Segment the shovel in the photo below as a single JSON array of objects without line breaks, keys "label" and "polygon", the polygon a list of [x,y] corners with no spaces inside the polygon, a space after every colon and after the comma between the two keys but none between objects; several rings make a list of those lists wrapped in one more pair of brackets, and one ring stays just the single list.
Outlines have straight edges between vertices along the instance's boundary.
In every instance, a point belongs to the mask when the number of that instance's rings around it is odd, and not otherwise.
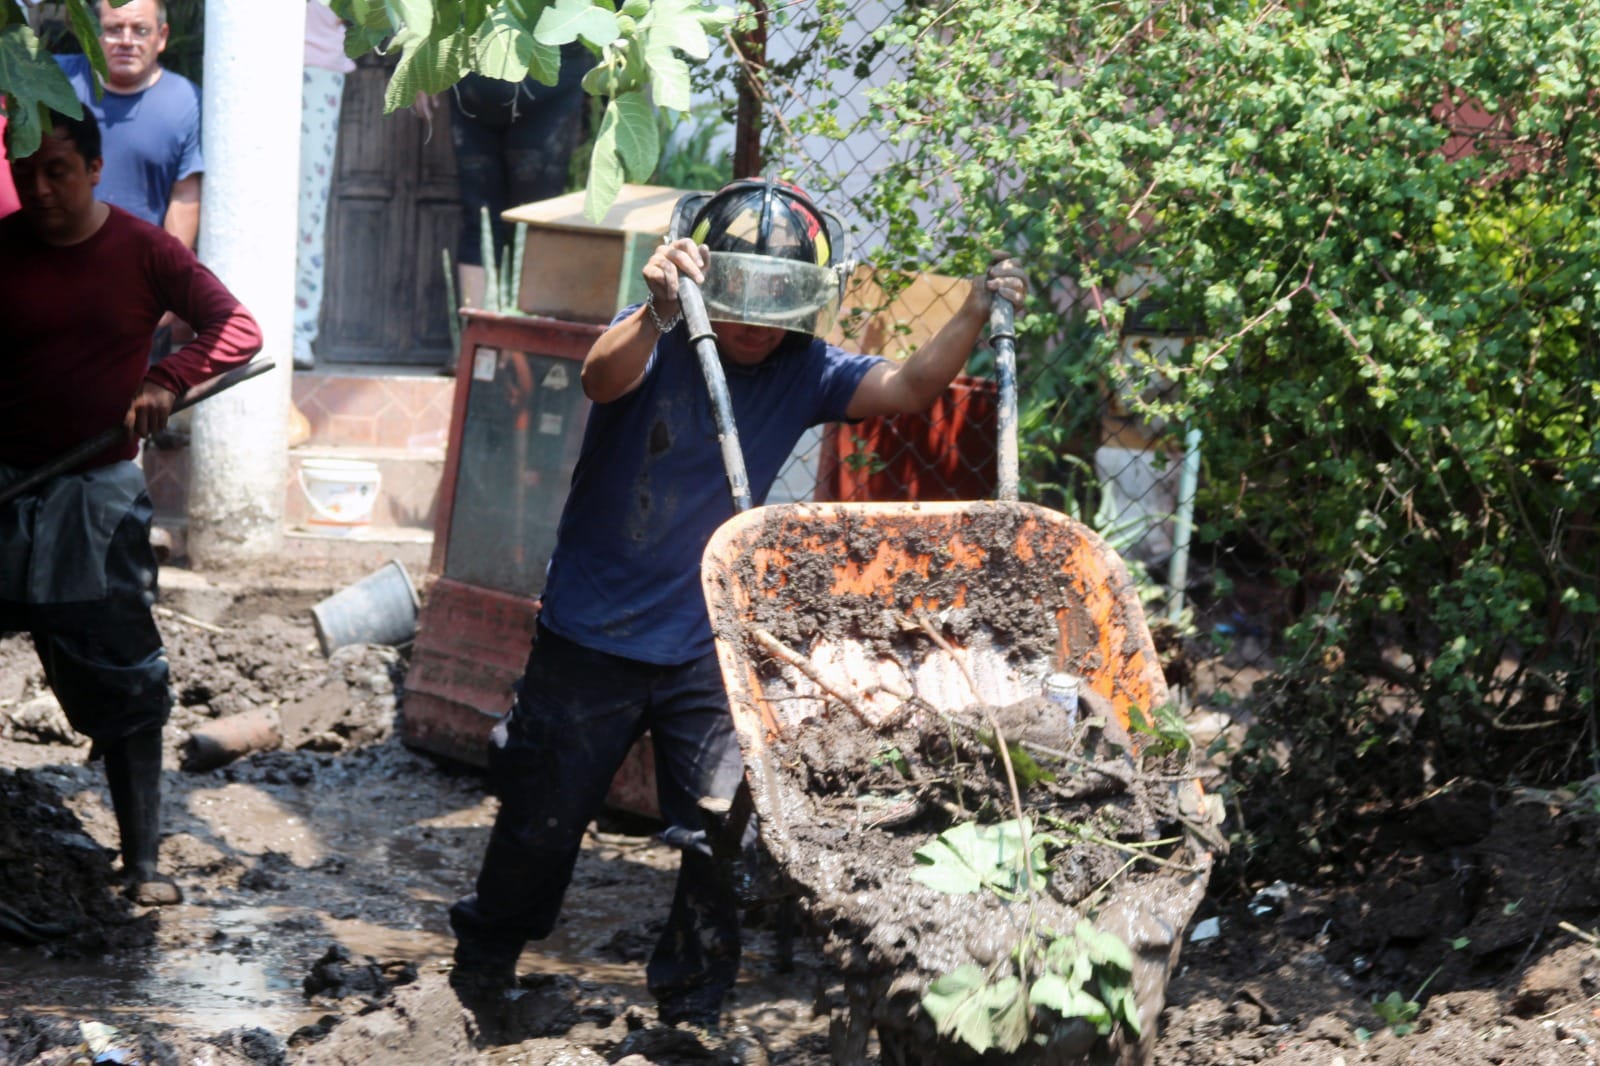
[{"label": "shovel", "polygon": [[[106,449],[120,442],[126,435],[126,428],[120,424],[109,428],[22,476],[19,480],[0,490],[0,507],[54,477],[67,472]],[[274,361],[269,358],[253,361],[202,382],[185,391],[174,403],[171,413],[175,414],[240,383],[255,377],[273,368]]]},{"label": "shovel", "polygon": [[710,395],[719,443],[735,512],[741,513],[751,509],[752,501],[747,474],[727,386],[716,345],[716,338],[710,324],[699,285],[689,278],[680,276],[678,280],[680,304],[688,330],[690,344],[697,356]]}]

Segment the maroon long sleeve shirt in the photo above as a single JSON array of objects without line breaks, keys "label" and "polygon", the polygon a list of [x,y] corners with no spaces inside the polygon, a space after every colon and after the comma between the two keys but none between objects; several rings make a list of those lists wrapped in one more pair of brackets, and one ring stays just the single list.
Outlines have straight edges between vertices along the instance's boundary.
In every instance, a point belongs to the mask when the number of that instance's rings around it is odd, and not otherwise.
[{"label": "maroon long sleeve shirt", "polygon": [[[144,379],[180,395],[188,388],[246,361],[261,348],[262,336],[252,316],[209,270],[177,239],[115,207],[95,235],[65,248],[40,241],[18,212],[0,220],[0,463],[23,469],[37,467],[122,421]],[[154,367],[147,365],[152,336],[159,320],[169,309],[195,329],[195,339]],[[137,454],[138,440],[129,439],[83,465],[86,469]]]}]

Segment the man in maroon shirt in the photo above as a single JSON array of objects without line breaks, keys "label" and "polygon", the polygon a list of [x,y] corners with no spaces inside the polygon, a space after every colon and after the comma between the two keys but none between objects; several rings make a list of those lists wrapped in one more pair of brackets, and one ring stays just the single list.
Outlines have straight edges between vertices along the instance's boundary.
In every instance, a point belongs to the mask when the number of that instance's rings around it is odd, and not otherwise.
[{"label": "man in maroon shirt", "polygon": [[[175,236],[94,198],[101,167],[99,131],[92,114],[78,121],[60,115],[34,155],[11,162],[21,210],[0,220],[0,488],[112,425],[126,427],[124,440],[72,471],[0,506],[0,632],[29,631],[50,685],[73,727],[93,739],[91,758],[102,755],[119,831],[127,894],[141,905],[173,903],[181,898],[176,885],[157,871],[162,728],[171,710],[167,662],[152,614],[158,565],[149,541],[152,510],[142,472],[132,460],[141,438],[164,428],[179,393],[248,359],[262,344],[254,318]],[[149,336],[169,309],[196,329],[196,339],[157,366],[148,366]]]}]

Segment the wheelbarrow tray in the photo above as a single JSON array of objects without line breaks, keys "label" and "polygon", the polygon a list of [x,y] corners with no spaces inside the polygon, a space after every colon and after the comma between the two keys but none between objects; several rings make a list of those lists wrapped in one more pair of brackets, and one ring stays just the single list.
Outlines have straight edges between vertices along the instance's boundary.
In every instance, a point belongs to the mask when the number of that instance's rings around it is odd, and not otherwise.
[{"label": "wheelbarrow tray", "polygon": [[[1133,583],[1122,561],[1095,532],[1068,516],[1036,505],[1016,502],[801,504],[756,508],[735,516],[712,535],[701,572],[718,655],[765,832],[781,836],[786,812],[763,802],[763,770],[800,731],[829,720],[833,692],[855,693],[867,719],[883,721],[899,712],[909,693],[937,710],[955,711],[976,701],[1002,706],[1039,694],[1044,676],[1063,671],[1078,676],[1090,702],[1109,709],[1122,733],[1129,733],[1129,707],[1148,713],[1167,701],[1167,688]],[[925,621],[946,635],[947,647],[918,633]],[[821,687],[793,664],[801,657]]]},{"label": "wheelbarrow tray", "polygon": [[[930,980],[977,958],[1004,959],[1024,932],[1015,906],[991,894],[945,897],[913,878],[914,850],[932,838],[927,817],[895,832],[897,798],[857,785],[846,768],[833,796],[818,797],[816,781],[836,768],[888,759],[976,706],[1038,705],[1044,676],[1065,671],[1081,679],[1078,739],[1091,724],[1134,753],[1143,734],[1129,726],[1131,708],[1147,714],[1167,701],[1167,690],[1134,585],[1122,561],[1096,533],[1066,515],[1024,502],[803,504],[758,508],[736,515],[714,534],[703,557],[702,582],[763,845],[814,921],[829,930],[828,953],[845,975],[850,1001],[834,1062],[862,1062],[865,1030],[922,1048],[928,1062],[959,1063],[962,1050],[937,1037],[917,1001]],[[1152,1033],[1181,934],[1205,890],[1211,855],[1185,845],[1174,850],[1166,866],[1116,874],[1120,890],[1092,900],[1093,924],[1121,936],[1135,953],[1139,1011]],[[1090,915],[1091,900],[1077,898],[1037,913],[1061,930]]]}]

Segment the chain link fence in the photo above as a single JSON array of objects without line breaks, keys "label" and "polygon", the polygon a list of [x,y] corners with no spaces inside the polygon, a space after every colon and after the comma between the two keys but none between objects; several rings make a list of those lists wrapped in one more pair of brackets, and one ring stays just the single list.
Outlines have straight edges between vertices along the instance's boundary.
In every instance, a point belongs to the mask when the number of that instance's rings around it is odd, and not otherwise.
[{"label": "chain link fence", "polygon": [[[1195,540],[1195,507],[1203,444],[1197,433],[1138,413],[1168,385],[1154,379],[1139,397],[1088,363],[1086,299],[1068,278],[1034,278],[1052,293],[1058,320],[1049,336],[1021,334],[1017,343],[1023,498],[1072,514],[1105,536],[1131,567],[1176,696],[1192,713],[1212,704],[1229,705],[1272,669],[1275,603],[1262,578],[1271,567],[1240,552]],[[846,220],[860,260],[831,340],[853,350],[904,358],[954,314],[967,292],[967,279],[932,273],[907,275],[871,265],[886,236],[881,226],[861,217],[853,206],[895,153],[918,151],[915,139],[898,144],[872,124],[867,94],[901,74],[899,54],[879,40],[901,7],[870,1],[765,11],[764,54],[750,56],[748,68],[760,71],[759,113],[741,110],[741,139],[760,127],[766,173],[788,175]],[[994,499],[997,486],[998,416],[992,357],[980,348],[947,394],[928,413],[829,426],[803,441],[781,475],[770,501],[914,501]],[[1124,331],[1129,357],[1144,364],[1185,339],[1135,321]],[[1232,571],[1228,595],[1218,596],[1212,574],[1220,567]],[[1214,732],[1230,719],[1214,714]]]},{"label": "chain link fence", "polygon": [[[1278,456],[1264,438],[1259,456],[1213,463],[1200,430],[1155,415],[1175,387],[1160,371],[1194,339],[1196,331],[1164,323],[1157,306],[1131,313],[1120,327],[1116,368],[1090,356],[1095,310],[1071,277],[1034,277],[1055,313],[1033,317],[1017,344],[1023,498],[1070,513],[1096,529],[1123,555],[1142,587],[1147,613],[1173,689],[1201,742],[1252,720],[1247,698],[1260,682],[1292,674],[1286,630],[1315,617],[1318,603],[1355,579],[1332,559],[1319,571],[1314,549],[1284,551],[1278,516],[1255,509],[1251,486],[1283,479]],[[760,140],[764,172],[790,176],[846,219],[863,262],[871,264],[887,239],[882,228],[853,209],[898,154],[920,151],[915,130],[874,127],[869,94],[902,75],[905,48],[889,30],[906,8],[876,0],[819,0],[816,4],[764,6],[760,33],[745,41],[745,69],[757,72],[759,89],[740,111],[740,141]],[[772,500],[957,500],[993,498],[996,481],[996,414],[991,360],[980,350],[949,394],[929,414],[830,427],[802,443],[774,492]],[[897,356],[914,348],[954,312],[966,288],[959,278],[886,272],[869,265],[858,269],[835,340],[847,347]],[[1520,143],[1509,119],[1457,95],[1438,105],[1433,115],[1447,134],[1440,153],[1451,160],[1490,146],[1515,168],[1537,157],[1537,140]],[[1568,515],[1567,543],[1594,546],[1593,513]],[[1400,670],[1379,695],[1402,714],[1410,696]],[[1138,289],[1153,280],[1134,273],[1117,280],[1115,296],[1134,308]],[[1409,500],[1394,494],[1372,520],[1405,524]],[[1578,588],[1596,588],[1596,561],[1571,558]],[[1562,637],[1578,648],[1593,686],[1593,634]],[[1581,245],[1581,229],[1571,228],[1549,240]],[[1583,682],[1568,677],[1565,692],[1581,691]],[[1594,361],[1593,338],[1583,358]],[[1375,431],[1373,448],[1387,447]]]}]

